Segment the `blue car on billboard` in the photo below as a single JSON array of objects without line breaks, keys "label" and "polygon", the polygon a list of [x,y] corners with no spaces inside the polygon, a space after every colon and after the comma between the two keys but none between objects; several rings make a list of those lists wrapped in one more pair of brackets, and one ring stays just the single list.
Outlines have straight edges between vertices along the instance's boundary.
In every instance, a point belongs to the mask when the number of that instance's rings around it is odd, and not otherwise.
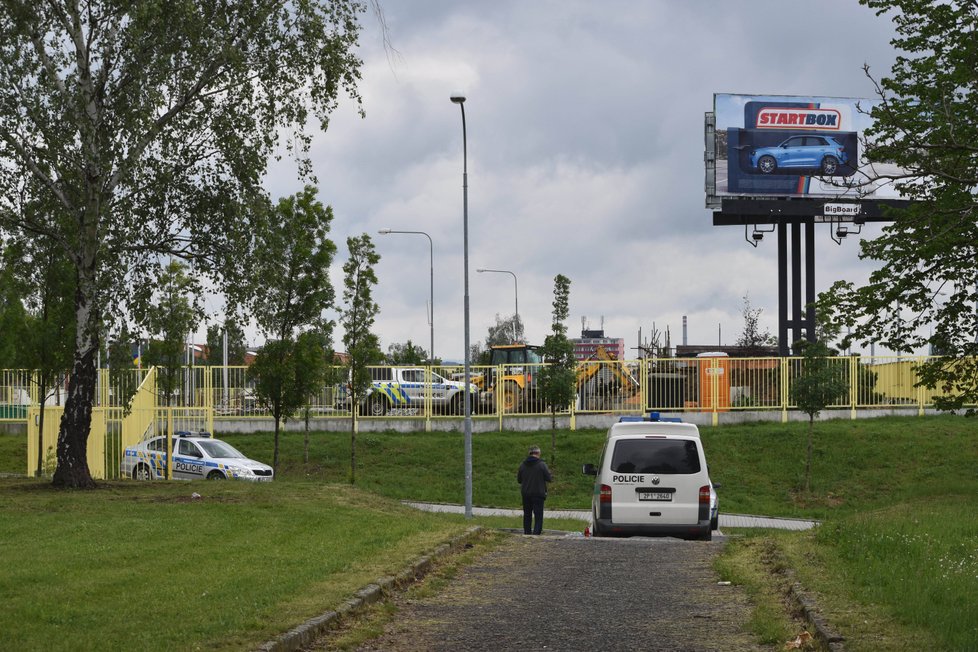
[{"label": "blue car on billboard", "polygon": [[819,135],[796,135],[787,139],[775,147],[763,147],[750,150],[750,165],[763,174],[771,174],[781,170],[811,169],[820,171],[823,175],[835,175],[842,164],[847,163],[848,159],[844,146],[831,137]]}]

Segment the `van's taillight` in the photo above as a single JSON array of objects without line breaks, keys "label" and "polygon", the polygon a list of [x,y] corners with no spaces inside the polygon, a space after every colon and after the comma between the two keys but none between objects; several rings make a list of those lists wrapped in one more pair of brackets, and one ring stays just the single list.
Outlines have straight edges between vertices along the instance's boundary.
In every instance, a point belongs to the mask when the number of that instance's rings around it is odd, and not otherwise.
[{"label": "van's taillight", "polygon": [[710,504],[710,485],[704,485],[699,490],[699,504]]},{"label": "van's taillight", "polygon": [[612,491],[609,485],[602,484],[600,488],[600,503],[611,503],[612,499]]}]

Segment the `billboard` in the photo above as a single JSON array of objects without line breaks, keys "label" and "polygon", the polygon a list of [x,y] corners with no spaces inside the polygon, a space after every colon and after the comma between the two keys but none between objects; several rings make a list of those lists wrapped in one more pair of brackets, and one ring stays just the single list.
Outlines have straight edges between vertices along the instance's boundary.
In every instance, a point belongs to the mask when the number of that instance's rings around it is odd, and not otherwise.
[{"label": "billboard", "polygon": [[879,100],[844,98],[756,95],[714,94],[712,143],[709,138],[710,118],[708,113],[707,170],[708,205],[712,198],[731,197],[893,199],[900,197],[887,178],[899,171],[895,166],[868,163],[863,156],[864,133],[873,124],[869,112]]}]

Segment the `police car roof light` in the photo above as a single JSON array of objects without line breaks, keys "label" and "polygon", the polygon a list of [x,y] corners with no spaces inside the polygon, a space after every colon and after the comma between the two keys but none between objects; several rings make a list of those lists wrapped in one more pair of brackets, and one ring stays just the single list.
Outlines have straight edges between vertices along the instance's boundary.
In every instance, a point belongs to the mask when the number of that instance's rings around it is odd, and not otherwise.
[{"label": "police car roof light", "polygon": [[642,416],[627,415],[625,416],[620,416],[618,420],[619,423],[634,422],[640,422],[648,420]]},{"label": "police car roof light", "polygon": [[179,437],[191,437],[210,438],[211,436],[210,432],[202,430],[198,431],[192,431],[183,430],[174,432],[174,436]]},{"label": "police car roof light", "polygon": [[648,421],[657,422],[669,422],[682,423],[682,419],[678,417],[662,417],[659,412],[653,411],[648,414]]}]

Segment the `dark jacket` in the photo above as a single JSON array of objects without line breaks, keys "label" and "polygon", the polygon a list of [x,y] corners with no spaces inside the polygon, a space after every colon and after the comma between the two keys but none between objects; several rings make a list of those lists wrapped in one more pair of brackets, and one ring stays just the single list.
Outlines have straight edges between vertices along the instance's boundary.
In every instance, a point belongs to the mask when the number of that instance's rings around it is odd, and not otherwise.
[{"label": "dark jacket", "polygon": [[552,475],[545,462],[538,458],[533,456],[529,456],[522,463],[519,468],[517,475],[517,480],[521,485],[521,491],[524,496],[535,496],[546,497],[547,493],[547,483],[553,480]]}]

